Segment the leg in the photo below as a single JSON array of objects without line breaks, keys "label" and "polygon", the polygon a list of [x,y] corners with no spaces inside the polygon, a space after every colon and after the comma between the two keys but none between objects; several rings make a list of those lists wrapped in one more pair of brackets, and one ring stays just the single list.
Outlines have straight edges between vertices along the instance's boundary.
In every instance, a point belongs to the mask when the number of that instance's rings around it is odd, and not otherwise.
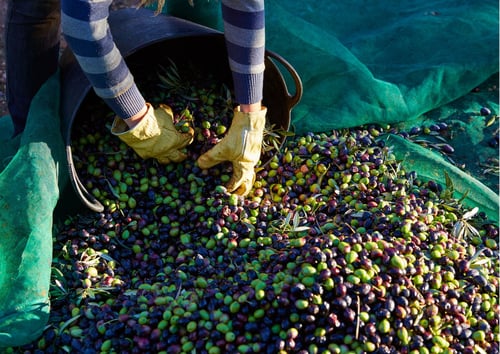
[{"label": "leg", "polygon": [[59,0],[10,0],[8,4],[5,36],[7,75],[7,92],[8,108],[14,124],[14,135],[18,134],[24,130],[31,100],[44,82],[57,71],[59,48],[60,13]]}]

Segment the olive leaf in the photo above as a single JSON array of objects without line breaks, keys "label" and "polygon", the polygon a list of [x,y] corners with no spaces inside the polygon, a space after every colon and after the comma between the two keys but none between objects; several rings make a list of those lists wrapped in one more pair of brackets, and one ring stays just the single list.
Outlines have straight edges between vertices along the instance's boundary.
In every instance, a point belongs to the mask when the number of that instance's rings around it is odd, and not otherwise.
[{"label": "olive leaf", "polygon": [[270,126],[266,126],[263,133],[262,151],[267,152],[275,150],[276,151],[280,151],[280,146],[284,138],[294,136],[294,133],[281,128],[277,128],[275,124],[271,124]]},{"label": "olive leaf", "polygon": [[[271,227],[276,231],[284,233],[297,233],[311,229],[309,226],[301,225],[301,221],[300,210],[295,212],[289,211],[285,218],[286,219],[277,220],[271,223]],[[305,213],[304,211],[304,216],[306,216]]]},{"label": "olive leaf", "polygon": [[456,222],[453,227],[452,231],[452,235],[458,239],[465,239],[473,237],[480,235],[478,230],[467,221],[471,219],[478,213],[479,209],[476,207],[471,210],[465,213],[464,214],[461,219]]},{"label": "olive leaf", "polygon": [[188,81],[183,79],[179,73],[179,70],[175,62],[170,58],[168,58],[169,65],[165,66],[159,65],[159,69],[157,73],[158,78],[160,82],[159,86],[180,94],[191,99],[193,98],[187,94],[190,85]]}]

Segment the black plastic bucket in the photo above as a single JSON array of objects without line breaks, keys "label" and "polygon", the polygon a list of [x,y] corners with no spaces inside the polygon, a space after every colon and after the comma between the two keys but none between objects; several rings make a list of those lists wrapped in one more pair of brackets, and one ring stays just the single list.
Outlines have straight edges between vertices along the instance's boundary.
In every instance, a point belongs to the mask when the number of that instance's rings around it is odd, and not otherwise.
[{"label": "black plastic bucket", "polygon": [[[109,19],[110,28],[117,46],[126,60],[132,73],[137,65],[144,67],[154,63],[156,58],[165,58],[161,53],[168,53],[168,57],[175,61],[188,57],[202,73],[206,72],[215,75],[231,89],[232,81],[228,63],[223,33],[198,24],[168,15],[154,15],[154,11],[146,9],[125,9],[111,12]],[[104,207],[85,187],[80,180],[74,166],[71,146],[73,125],[77,123],[76,117],[87,97],[94,94],[90,84],[70,51],[66,50],[61,57],[61,98],[62,134],[65,142],[70,181],[77,195],[84,205],[94,211],[102,211]],[[287,61],[277,54],[267,50],[264,77],[264,94],[263,103],[268,109],[267,119],[269,124],[287,131],[290,125],[291,109],[300,101],[302,94],[302,83],[296,71]],[[285,68],[295,85],[294,93],[290,94],[283,76],[279,68]]]}]

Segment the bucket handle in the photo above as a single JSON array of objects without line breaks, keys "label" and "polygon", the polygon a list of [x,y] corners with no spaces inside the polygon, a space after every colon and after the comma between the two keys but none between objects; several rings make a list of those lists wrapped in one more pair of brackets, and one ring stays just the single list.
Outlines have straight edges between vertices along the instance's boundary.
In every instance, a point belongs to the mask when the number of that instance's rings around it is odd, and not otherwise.
[{"label": "bucket handle", "polygon": [[85,206],[91,210],[97,212],[101,212],[104,210],[104,206],[91,194],[88,192],[79,179],[75,168],[73,162],[71,147],[67,145],[66,150],[68,164],[68,168],[71,182],[78,196]]},{"label": "bucket handle", "polygon": [[268,50],[265,54],[275,60],[287,70],[289,74],[292,78],[294,82],[295,88],[295,93],[291,96],[285,83],[285,88],[288,100],[288,109],[291,110],[300,100],[302,96],[303,90],[303,86],[300,77],[297,72],[288,61],[286,61],[283,57],[276,53]]}]

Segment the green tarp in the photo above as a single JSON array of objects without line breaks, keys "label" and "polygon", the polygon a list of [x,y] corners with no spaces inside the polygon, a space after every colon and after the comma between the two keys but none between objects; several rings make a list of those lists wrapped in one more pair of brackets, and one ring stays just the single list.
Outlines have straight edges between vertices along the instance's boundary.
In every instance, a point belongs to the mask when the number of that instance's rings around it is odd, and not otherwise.
[{"label": "green tarp", "polygon": [[[302,100],[293,110],[292,125],[296,133],[319,132],[371,124],[400,126],[404,129],[439,121],[447,122],[451,131],[446,137],[455,148],[458,162],[452,163],[434,151],[397,136],[384,136],[406,167],[422,175],[444,183],[445,170],[449,172],[459,196],[468,193],[464,203],[478,207],[498,223],[498,175],[486,179],[477,164],[498,157],[498,148],[488,147],[487,140],[498,133],[498,120],[486,125],[498,112],[498,2],[493,0],[471,1],[452,0],[416,1],[407,0],[382,2],[358,0],[304,2],[268,0],[266,4],[266,26],[267,47],[287,59],[302,77],[304,93]],[[56,74],[39,93],[31,108],[27,131],[19,140],[10,140],[9,118],[1,118],[3,139],[0,161],[3,169],[0,175],[0,219],[3,225],[0,240],[0,347],[24,344],[36,338],[43,330],[50,308],[48,294],[50,276],[52,215],[65,180],[66,169],[59,127],[58,104],[59,79]],[[194,1],[194,8],[184,0],[167,0],[167,13],[221,29],[219,1]],[[493,112],[486,117],[479,114],[480,107],[487,107]],[[479,85],[481,90],[470,93]]]},{"label": "green tarp", "polygon": [[37,338],[42,332],[48,319],[50,310],[49,287],[52,257],[53,214],[59,197],[59,192],[67,183],[64,147],[59,125],[59,76],[55,75],[41,89],[32,104],[25,132],[15,139],[9,139],[13,131],[11,121],[5,117],[0,119],[1,142],[0,159],[3,168],[0,175],[0,348],[25,344]]}]

